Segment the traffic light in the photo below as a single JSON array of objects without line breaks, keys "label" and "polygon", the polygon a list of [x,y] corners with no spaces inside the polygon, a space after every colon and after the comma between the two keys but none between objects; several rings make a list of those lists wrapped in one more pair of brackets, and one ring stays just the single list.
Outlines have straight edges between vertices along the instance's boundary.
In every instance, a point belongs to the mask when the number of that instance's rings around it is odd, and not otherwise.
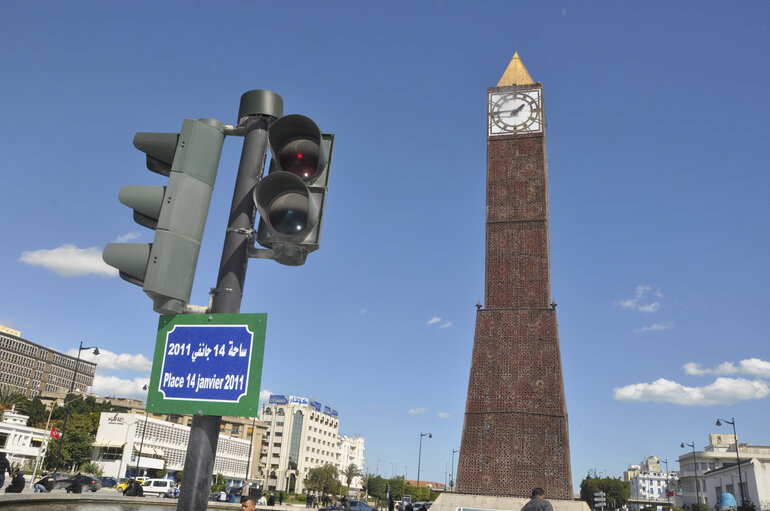
[{"label": "traffic light", "polygon": [[254,188],[254,200],[260,215],[257,237],[258,244],[271,250],[270,258],[282,264],[295,266],[304,264],[308,253],[319,249],[326,193],[328,186],[334,138],[333,134],[324,134],[310,118],[292,113],[273,122],[268,131],[268,144],[272,157],[268,174]]},{"label": "traffic light", "polygon": [[140,286],[153,299],[155,312],[170,314],[183,312],[189,301],[202,238],[224,139],[224,124],[212,119],[184,119],[180,133],[136,133],[133,146],[146,154],[147,169],[169,177],[167,186],[126,186],[120,189],[119,201],[134,209],[134,221],[156,231],[153,243],[110,243],[104,249],[103,258],[106,263],[118,269],[122,279]]}]

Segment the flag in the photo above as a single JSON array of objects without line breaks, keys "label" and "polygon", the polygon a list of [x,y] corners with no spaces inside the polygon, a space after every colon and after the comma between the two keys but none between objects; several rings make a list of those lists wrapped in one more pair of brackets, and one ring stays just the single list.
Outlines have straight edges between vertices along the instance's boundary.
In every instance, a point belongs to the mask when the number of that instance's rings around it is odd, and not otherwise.
[{"label": "flag", "polygon": [[60,437],[60,432],[56,430],[54,426],[51,427],[50,436],[53,438],[59,439]]}]

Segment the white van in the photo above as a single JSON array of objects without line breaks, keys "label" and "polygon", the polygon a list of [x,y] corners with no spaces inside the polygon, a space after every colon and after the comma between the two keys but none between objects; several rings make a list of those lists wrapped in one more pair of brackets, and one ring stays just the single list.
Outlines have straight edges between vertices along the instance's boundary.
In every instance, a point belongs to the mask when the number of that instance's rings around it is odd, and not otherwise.
[{"label": "white van", "polygon": [[160,496],[168,492],[175,484],[173,480],[167,479],[149,479],[143,483],[142,488],[144,495]]}]

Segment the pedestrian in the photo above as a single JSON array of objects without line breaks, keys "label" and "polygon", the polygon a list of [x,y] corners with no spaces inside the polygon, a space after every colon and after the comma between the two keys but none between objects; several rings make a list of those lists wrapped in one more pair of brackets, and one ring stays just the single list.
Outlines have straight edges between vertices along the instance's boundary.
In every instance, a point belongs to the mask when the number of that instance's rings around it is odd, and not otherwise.
[{"label": "pedestrian", "polygon": [[11,482],[4,492],[9,493],[20,493],[23,491],[25,484],[25,480],[23,476],[23,472],[17,468],[13,470],[12,475]]},{"label": "pedestrian", "polygon": [[279,492],[279,505],[281,505],[283,504],[284,496],[283,491]]},{"label": "pedestrian", "polygon": [[54,488],[54,480],[47,472],[43,472],[42,476],[34,484],[34,492],[48,493]]},{"label": "pedestrian", "polygon": [[275,504],[275,497],[273,493],[270,493],[267,499],[267,505],[270,506],[274,506]]},{"label": "pedestrian", "polygon": [[82,486],[81,475],[79,472],[73,479],[71,484],[65,488],[67,493],[74,493],[78,494],[82,493]]},{"label": "pedestrian", "polygon": [[425,503],[423,502],[419,508],[418,507],[418,511],[427,511],[427,507]]},{"label": "pedestrian", "polygon": [[241,497],[241,511],[255,511],[257,503],[257,497],[250,495],[246,495]]},{"label": "pedestrian", "polygon": [[394,500],[391,494],[388,497],[388,511],[395,511],[395,507]]},{"label": "pedestrian", "polygon": [[537,487],[532,490],[531,496],[531,500],[521,508],[521,511],[553,511],[552,505],[545,497],[545,492],[541,487]]},{"label": "pedestrian", "polygon": [[9,461],[7,460],[5,452],[0,452],[0,489],[4,484],[6,471],[10,477],[12,473]]},{"label": "pedestrian", "polygon": [[407,502],[404,508],[404,511],[413,511],[413,506],[410,500],[409,502]]}]

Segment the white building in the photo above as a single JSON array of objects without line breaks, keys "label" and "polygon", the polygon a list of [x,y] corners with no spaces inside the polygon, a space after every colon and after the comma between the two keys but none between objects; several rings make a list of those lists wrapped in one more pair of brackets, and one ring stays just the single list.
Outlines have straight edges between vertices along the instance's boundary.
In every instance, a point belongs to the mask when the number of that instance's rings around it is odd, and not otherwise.
[{"label": "white building", "polygon": [[33,467],[38,457],[42,458],[45,453],[45,446],[46,430],[35,428],[27,426],[29,417],[13,411],[8,410],[3,413],[0,422],[0,451],[6,453],[6,457],[13,467],[17,464],[23,467]]},{"label": "white building", "polygon": [[673,498],[668,496],[670,489],[674,487],[678,476],[676,472],[660,471],[660,459],[656,456],[648,456],[638,465],[630,465],[628,469],[624,474],[624,480],[630,483],[629,508],[634,509],[639,509],[654,503],[658,504],[668,502],[673,503]]},{"label": "white building", "polygon": [[[168,472],[183,470],[190,433],[190,427],[134,413],[102,413],[95,441],[92,459],[102,465],[105,476],[120,477],[129,477],[137,474],[137,464],[141,475],[148,469],[161,469],[165,467]],[[231,481],[242,481],[245,476],[250,448],[250,441],[220,434],[214,466],[214,473],[220,473]]]},{"label": "white building", "polygon": [[[680,490],[677,495],[677,506],[684,504],[689,506],[697,500],[713,508],[718,502],[718,495],[724,491],[734,495],[740,506],[742,496],[747,502],[751,502],[759,509],[770,511],[770,446],[755,446],[744,444],[736,445],[736,437],[732,434],[709,434],[709,443],[703,451],[689,452],[679,457],[680,466],[682,470],[680,474]],[[737,463],[740,455],[740,478]]]},{"label": "white building", "polygon": [[[356,465],[363,475],[364,453],[365,445],[364,438],[359,436],[353,437],[341,436],[339,444],[340,456],[340,479],[343,484],[347,484],[345,476],[341,473],[345,471],[350,464]],[[362,489],[362,478],[360,476],[353,478],[348,489]]]},{"label": "white building", "polygon": [[[260,465],[264,482],[263,488],[272,491],[281,491],[302,493],[304,489],[304,480],[311,468],[320,467],[330,464],[343,471],[342,441],[339,435],[339,421],[337,411],[305,397],[274,395],[261,408],[260,419],[266,423],[268,430],[263,440],[260,461]],[[363,438],[346,441],[348,460],[359,460],[362,468],[364,444]]]}]

